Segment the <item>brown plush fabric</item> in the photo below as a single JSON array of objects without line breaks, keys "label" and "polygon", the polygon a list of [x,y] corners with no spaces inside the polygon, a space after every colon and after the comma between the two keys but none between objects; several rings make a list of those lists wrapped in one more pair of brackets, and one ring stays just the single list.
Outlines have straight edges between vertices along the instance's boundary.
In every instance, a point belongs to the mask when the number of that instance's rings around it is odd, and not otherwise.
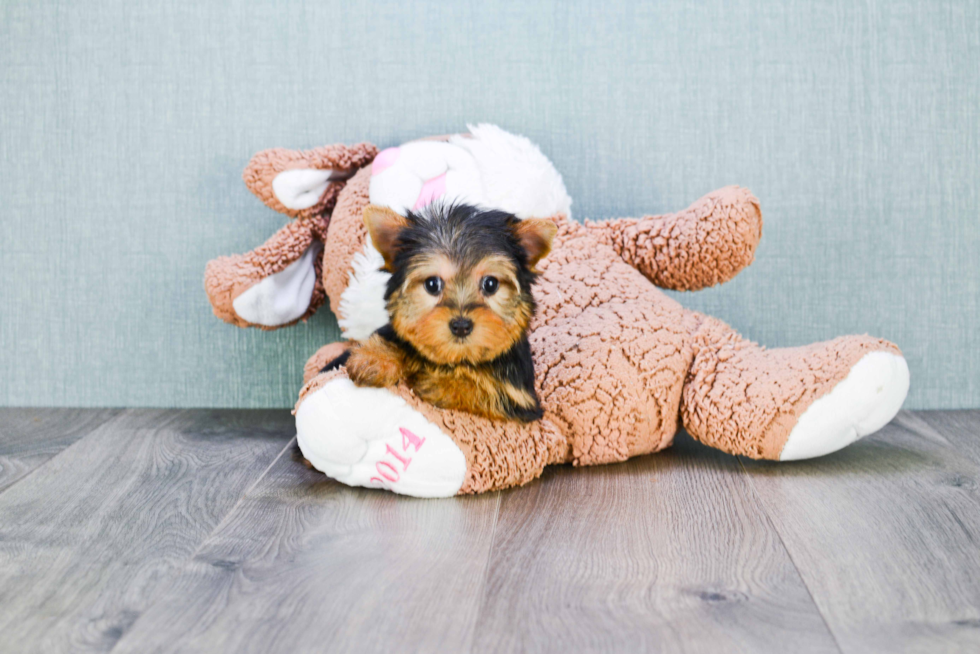
[{"label": "brown plush fabric", "polygon": [[341,355],[346,350],[347,346],[345,342],[336,342],[321,347],[306,363],[304,367],[304,376],[303,381],[305,385],[311,380],[329,363]]},{"label": "brown plush fabric", "polygon": [[[725,281],[751,262],[762,230],[759,203],[747,190],[731,187],[709,194],[684,211],[664,216],[579,225],[560,216],[552,252],[538,265],[542,273],[534,292],[539,306],[529,334],[537,372],[537,390],[546,416],[532,425],[494,422],[469,414],[440,410],[422,403],[403,385],[393,389],[454,440],[468,460],[468,472],[461,492],[480,492],[525,483],[539,476],[545,465],[570,462],[576,465],[607,463],[669,447],[681,419],[695,438],[730,453],[777,460],[796,418],[815,400],[843,379],[862,354],[876,349],[897,350],[890,343],[865,337],[848,337],[803,348],[770,351],[743,340],[724,323],[684,309],[647,280],[673,288],[700,288]],[[368,202],[369,171],[363,170],[351,179],[338,201],[327,236],[323,282],[337,311],[337,301],[347,284],[352,257],[362,249],[366,233],[360,214]],[[325,382],[318,377],[304,389],[304,395]]]},{"label": "brown plush fabric", "polygon": [[580,465],[620,461],[634,455],[656,451],[669,445],[676,429],[681,387],[690,359],[685,309],[649,284],[638,271],[628,265],[608,246],[597,243],[589,229],[561,217],[552,252],[539,266],[542,274],[534,292],[539,306],[529,339],[534,353],[539,396],[547,413],[569,442],[572,463]]},{"label": "brown plush fabric", "polygon": [[261,246],[245,254],[220,257],[207,263],[205,274],[205,288],[215,315],[226,322],[242,327],[256,327],[266,330],[278,329],[308,318],[325,301],[325,294],[321,279],[322,269],[321,258],[317,257],[314,263],[317,277],[309,307],[302,317],[289,323],[275,326],[254,325],[241,318],[234,310],[232,303],[239,295],[270,275],[280,272],[298,259],[314,241],[321,241],[329,223],[326,217],[314,216],[295,221],[284,226]]},{"label": "brown plush fabric", "polygon": [[277,148],[265,150],[253,156],[243,173],[243,179],[250,190],[269,207],[290,217],[301,218],[322,215],[331,208],[344,184],[340,182],[330,184],[317,204],[306,209],[296,210],[288,209],[280,203],[273,192],[272,182],[281,171],[296,169],[307,169],[348,171],[352,174],[372,161],[377,154],[377,148],[368,142],[349,146],[341,144],[331,145],[304,151],[299,151]]},{"label": "brown plush fabric", "polygon": [[[881,350],[899,353],[893,344],[866,336],[845,337],[803,347],[768,350],[744,339],[723,322],[686,309],[655,287],[697,289],[724,282],[751,262],[761,234],[762,220],[758,200],[746,189],[729,187],[710,193],[680,213],[581,225],[560,216],[551,254],[538,265],[542,275],[534,291],[539,307],[529,333],[536,368],[536,388],[546,415],[536,423],[496,422],[462,412],[440,410],[424,403],[402,384],[391,389],[453,439],[467,459],[467,473],[460,493],[474,493],[528,483],[551,464],[589,465],[617,461],[669,447],[681,422],[693,436],[712,447],[757,458],[778,459],[789,434],[802,412],[841,381],[864,353]],[[362,251],[366,235],[361,213],[368,202],[370,171],[366,164],[338,192],[328,229],[325,220],[309,225],[306,218],[291,224],[251,254],[217,260],[208,267],[208,292],[219,316],[238,324],[229,303],[244,289],[296,259],[310,241],[326,232],[318,293],[327,292],[334,312],[349,282],[353,257]],[[248,173],[249,185],[261,198],[268,194],[274,171],[310,166],[311,152],[268,151],[253,161],[262,174]],[[323,347],[308,361],[297,406],[312,392],[347,372],[343,369],[318,372],[342,351],[342,343]],[[374,156],[373,146],[360,151],[365,162]]]},{"label": "brown plush fabric", "polygon": [[[546,416],[533,425],[493,422],[469,414],[440,410],[422,403],[403,385],[393,389],[457,442],[469,464],[462,492],[480,492],[525,483],[537,477],[546,465],[569,462],[578,465],[608,463],[669,447],[682,417],[688,430],[698,439],[731,453],[777,460],[791,428],[802,411],[844,377],[862,353],[876,349],[895,350],[888,342],[850,336],[801,349],[765,350],[743,340],[723,323],[687,310],[652,285],[647,278],[677,288],[697,288],[725,280],[750,262],[762,228],[758,202],[748,191],[733,187],[710,194],[685,211],[661,217],[581,225],[561,217],[551,253],[538,265],[542,273],[534,292],[539,306],[529,335],[537,372],[537,389]],[[366,232],[360,215],[367,202],[368,174],[364,170],[350,181],[335,209],[326,243],[331,265],[324,270],[324,283],[333,299],[346,287],[352,257],[362,248]],[[744,358],[730,356],[736,345]]]},{"label": "brown plush fabric", "polygon": [[659,287],[677,290],[698,290],[728,281],[752,262],[755,249],[761,237],[762,219],[758,200],[747,190],[734,185],[711,192],[680,213],[638,218],[624,218],[587,224],[601,242],[611,245],[625,261],[639,270]]},{"label": "brown plush fabric", "polygon": [[366,167],[353,176],[347,184],[334,209],[323,255],[324,267],[322,282],[329,298],[332,311],[339,314],[339,303],[343,292],[347,286],[354,256],[362,251],[367,237],[367,231],[363,221],[363,208],[369,204],[370,167]]}]

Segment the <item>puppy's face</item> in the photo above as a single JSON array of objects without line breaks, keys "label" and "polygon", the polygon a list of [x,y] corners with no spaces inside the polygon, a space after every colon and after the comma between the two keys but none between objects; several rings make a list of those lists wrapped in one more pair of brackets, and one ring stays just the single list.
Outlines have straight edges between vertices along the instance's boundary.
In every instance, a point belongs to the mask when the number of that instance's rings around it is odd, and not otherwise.
[{"label": "puppy's face", "polygon": [[533,307],[521,292],[515,267],[506,257],[492,255],[475,262],[458,261],[440,252],[423,252],[412,258],[401,287],[390,296],[388,305],[392,325],[396,332],[416,347],[428,359],[439,364],[477,363],[491,360],[508,350],[523,334],[533,313]]},{"label": "puppy's face", "polygon": [[387,209],[368,207],[365,211],[365,220],[375,245],[385,258],[387,268],[392,274],[387,295],[389,315],[393,329],[430,361],[440,364],[479,363],[489,361],[504,353],[523,336],[535,311],[530,286],[534,278],[533,266],[550,248],[556,227],[550,220],[519,220],[501,212],[483,212],[465,207],[434,207],[424,215],[410,214],[407,219]]}]

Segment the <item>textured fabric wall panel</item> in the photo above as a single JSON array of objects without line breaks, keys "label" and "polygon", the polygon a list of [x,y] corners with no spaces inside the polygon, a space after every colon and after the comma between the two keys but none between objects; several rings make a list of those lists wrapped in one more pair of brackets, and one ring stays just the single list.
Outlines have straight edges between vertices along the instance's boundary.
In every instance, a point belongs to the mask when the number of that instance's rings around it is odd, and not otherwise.
[{"label": "textured fabric wall panel", "polygon": [[290,406],[299,387],[303,362],[318,346],[338,338],[335,320],[325,309],[307,324],[273,333],[235,329],[213,318],[201,284],[208,259],[253,248],[284,220],[247,194],[239,175],[252,152],[271,146],[303,147],[368,139],[385,147],[417,136],[461,130],[467,121],[490,121],[534,139],[564,173],[578,219],[657,213],[681,208],[709,190],[734,182],[750,187],[762,201],[766,230],[754,265],[727,286],[679,297],[683,303],[726,320],[755,340],[779,347],[865,331],[894,340],[906,351],[913,376],[909,404],[912,408],[980,406],[980,5],[976,2],[630,2],[390,2],[59,2],[4,0],[0,13],[0,405]]}]

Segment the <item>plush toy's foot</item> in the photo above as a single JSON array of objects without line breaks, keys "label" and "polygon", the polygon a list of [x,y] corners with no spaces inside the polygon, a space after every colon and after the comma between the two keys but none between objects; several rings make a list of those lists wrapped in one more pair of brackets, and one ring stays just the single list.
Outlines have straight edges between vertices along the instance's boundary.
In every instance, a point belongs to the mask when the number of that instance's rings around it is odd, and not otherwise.
[{"label": "plush toy's foot", "polygon": [[909,369],[899,349],[889,342],[867,336],[849,336],[801,347],[768,350],[741,338],[732,328],[717,319],[702,317],[694,337],[696,353],[683,390],[681,412],[685,428],[694,438],[723,451],[752,458],[785,461],[811,458],[834,452],[886,425],[900,409],[909,388]]},{"label": "plush toy's foot", "polygon": [[229,323],[242,327],[258,327],[264,329],[276,329],[309,317],[326,299],[320,278],[320,257],[323,247],[318,238],[326,228],[326,221],[321,218],[312,218],[287,224],[261,246],[245,254],[217,258],[208,263],[205,274],[205,288],[216,316]]},{"label": "plush toy's foot", "polygon": [[401,494],[419,497],[446,497],[458,494],[467,471],[466,458],[451,438],[395,394],[385,389],[356,387],[343,373],[326,373],[327,381],[302,397],[296,411],[297,440],[302,453],[316,469],[347,485],[386,489]]},{"label": "plush toy's foot", "polygon": [[882,428],[896,415],[905,399],[910,383],[908,365],[903,357],[892,352],[879,351],[866,354],[853,366],[845,379],[837,383],[829,393],[818,399],[804,412],[789,435],[779,457],[781,461],[797,460],[818,457],[838,450]]}]

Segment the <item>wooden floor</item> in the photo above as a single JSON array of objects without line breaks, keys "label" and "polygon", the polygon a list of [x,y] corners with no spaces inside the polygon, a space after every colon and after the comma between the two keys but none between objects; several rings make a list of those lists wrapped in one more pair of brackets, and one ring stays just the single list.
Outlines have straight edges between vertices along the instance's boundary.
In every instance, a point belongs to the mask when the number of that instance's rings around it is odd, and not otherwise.
[{"label": "wooden floor", "polygon": [[980,411],[903,413],[880,433],[828,458],[797,464],[764,464],[723,455],[682,436],[670,451],[603,468],[550,468],[541,480],[513,491],[446,500],[418,500],[342,486],[304,467],[296,458],[292,417],[285,411],[0,409],[0,652],[547,652],[612,651],[719,652],[980,652]]}]

